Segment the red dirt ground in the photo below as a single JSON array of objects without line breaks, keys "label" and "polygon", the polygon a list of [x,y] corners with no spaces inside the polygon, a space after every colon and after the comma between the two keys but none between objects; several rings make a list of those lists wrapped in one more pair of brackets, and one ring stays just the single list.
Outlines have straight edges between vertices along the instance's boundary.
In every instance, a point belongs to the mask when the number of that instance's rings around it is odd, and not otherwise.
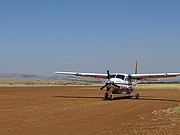
[{"label": "red dirt ground", "polygon": [[137,90],[141,97],[138,100],[133,97],[124,97],[121,95],[115,95],[115,100],[104,100],[104,91],[102,92],[98,91],[99,86],[60,86],[56,87],[0,87],[0,134],[17,135],[25,134],[26,135],[37,135],[41,134],[64,135],[64,134],[71,135],[89,135],[93,134],[112,135],[129,135],[135,134],[139,135],[143,134],[152,135],[179,135],[180,131],[180,113],[167,113],[165,110],[176,107],[180,105],[180,90]]}]

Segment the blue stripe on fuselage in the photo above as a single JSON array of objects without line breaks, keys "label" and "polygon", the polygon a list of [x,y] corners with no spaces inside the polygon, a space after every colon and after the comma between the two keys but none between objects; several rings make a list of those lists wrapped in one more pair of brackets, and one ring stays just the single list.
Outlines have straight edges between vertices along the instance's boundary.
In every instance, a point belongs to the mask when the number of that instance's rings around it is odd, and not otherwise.
[{"label": "blue stripe on fuselage", "polygon": [[116,84],[127,85],[132,85],[132,84],[120,83],[113,83]]}]

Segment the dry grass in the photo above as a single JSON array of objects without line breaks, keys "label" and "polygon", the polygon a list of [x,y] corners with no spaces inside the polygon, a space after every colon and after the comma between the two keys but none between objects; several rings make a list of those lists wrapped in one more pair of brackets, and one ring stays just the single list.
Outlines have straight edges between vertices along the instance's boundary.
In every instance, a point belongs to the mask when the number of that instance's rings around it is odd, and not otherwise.
[{"label": "dry grass", "polygon": [[180,84],[139,84],[137,85],[136,85],[135,89],[156,89],[159,90],[157,89],[171,90],[180,90]]},{"label": "dry grass", "polygon": [[18,86],[51,86],[66,85],[91,85],[98,84],[98,82],[93,80],[92,81],[76,80],[68,80],[52,79],[28,79],[6,78],[0,78],[0,87]]},{"label": "dry grass", "polygon": [[[68,85],[92,85],[103,86],[103,83],[99,82],[95,80],[69,80],[51,79],[29,79],[5,78],[0,78],[0,87],[4,87],[19,86],[51,86]],[[136,85],[135,89],[157,89],[176,90],[180,90],[180,84],[139,84],[137,85]]]}]

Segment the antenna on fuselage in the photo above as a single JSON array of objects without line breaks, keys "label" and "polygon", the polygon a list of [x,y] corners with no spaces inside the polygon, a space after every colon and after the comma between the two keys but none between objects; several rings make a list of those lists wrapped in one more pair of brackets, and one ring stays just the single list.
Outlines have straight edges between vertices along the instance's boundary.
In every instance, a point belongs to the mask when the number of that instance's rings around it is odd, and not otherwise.
[{"label": "antenna on fuselage", "polygon": [[136,62],[134,74],[137,74],[137,60]]}]

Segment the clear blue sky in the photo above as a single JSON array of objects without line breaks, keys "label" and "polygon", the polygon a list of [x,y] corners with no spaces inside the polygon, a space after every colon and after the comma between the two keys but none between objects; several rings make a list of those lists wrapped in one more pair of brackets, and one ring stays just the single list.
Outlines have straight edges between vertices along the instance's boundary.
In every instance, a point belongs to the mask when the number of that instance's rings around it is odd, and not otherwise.
[{"label": "clear blue sky", "polygon": [[0,73],[31,73],[49,75],[56,71],[98,72],[105,73],[108,68],[112,72],[124,72],[131,73],[134,71],[135,61],[138,60],[138,71],[142,73],[171,72],[180,72],[180,0],[0,0]]}]

